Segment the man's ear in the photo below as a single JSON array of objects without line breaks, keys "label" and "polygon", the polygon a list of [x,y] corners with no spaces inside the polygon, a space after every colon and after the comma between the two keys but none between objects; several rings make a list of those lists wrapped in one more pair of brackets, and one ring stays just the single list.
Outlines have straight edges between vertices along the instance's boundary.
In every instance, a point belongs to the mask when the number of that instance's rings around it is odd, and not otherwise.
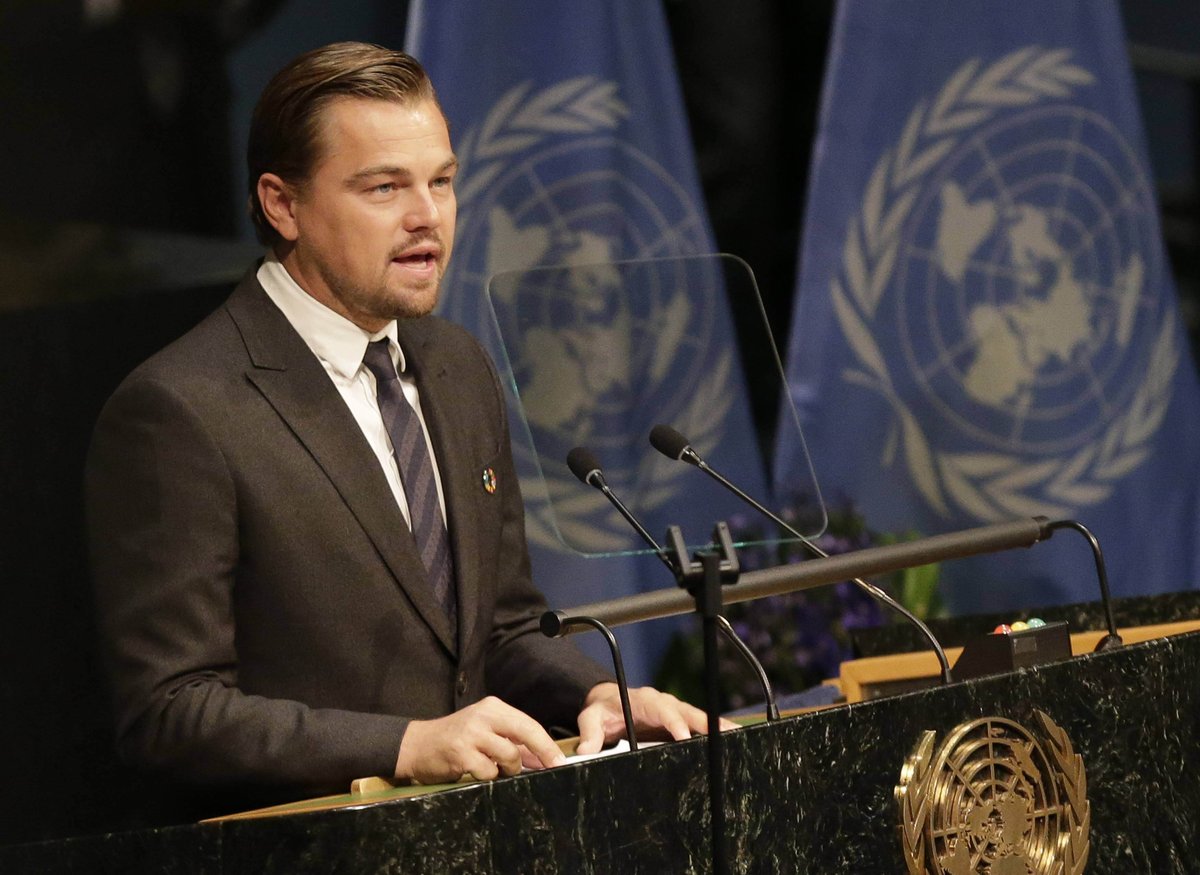
[{"label": "man's ear", "polygon": [[258,178],[257,193],[264,215],[284,240],[294,242],[298,236],[298,228],[295,213],[296,194],[293,188],[277,175],[272,173],[264,173]]}]

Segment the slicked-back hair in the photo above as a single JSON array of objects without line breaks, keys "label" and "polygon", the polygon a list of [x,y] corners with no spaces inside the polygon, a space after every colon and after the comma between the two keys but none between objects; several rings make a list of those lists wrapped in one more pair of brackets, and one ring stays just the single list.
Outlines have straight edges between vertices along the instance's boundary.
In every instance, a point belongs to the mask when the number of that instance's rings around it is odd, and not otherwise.
[{"label": "slicked-back hair", "polygon": [[437,99],[431,82],[421,64],[408,54],[365,43],[341,42],[315,49],[296,58],[270,80],[259,99],[252,116],[247,153],[249,209],[260,242],[270,247],[282,239],[265,215],[256,191],[261,174],[271,172],[301,191],[320,157],[322,112],[328,104],[340,98],[368,98],[406,104]]}]

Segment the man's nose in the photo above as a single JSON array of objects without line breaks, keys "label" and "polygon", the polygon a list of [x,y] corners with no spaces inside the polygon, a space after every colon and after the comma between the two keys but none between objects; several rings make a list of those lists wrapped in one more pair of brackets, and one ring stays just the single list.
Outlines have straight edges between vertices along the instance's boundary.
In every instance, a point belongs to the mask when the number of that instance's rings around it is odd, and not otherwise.
[{"label": "man's nose", "polygon": [[408,232],[429,228],[437,228],[441,223],[441,211],[431,192],[427,190],[413,190],[411,197],[405,205],[404,226]]}]

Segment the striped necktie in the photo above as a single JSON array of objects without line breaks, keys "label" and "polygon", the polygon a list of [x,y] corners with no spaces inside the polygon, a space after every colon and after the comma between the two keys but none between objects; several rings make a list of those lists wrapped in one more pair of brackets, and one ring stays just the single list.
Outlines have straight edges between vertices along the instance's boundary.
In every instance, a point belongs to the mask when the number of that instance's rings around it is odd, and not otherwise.
[{"label": "striped necktie", "polygon": [[398,465],[408,505],[412,533],[435,596],[449,618],[452,631],[456,631],[456,598],[453,563],[448,536],[439,505],[433,468],[420,419],[405,397],[389,349],[389,341],[385,338],[368,344],[363,363],[375,377],[379,410],[392,443],[393,453]]}]

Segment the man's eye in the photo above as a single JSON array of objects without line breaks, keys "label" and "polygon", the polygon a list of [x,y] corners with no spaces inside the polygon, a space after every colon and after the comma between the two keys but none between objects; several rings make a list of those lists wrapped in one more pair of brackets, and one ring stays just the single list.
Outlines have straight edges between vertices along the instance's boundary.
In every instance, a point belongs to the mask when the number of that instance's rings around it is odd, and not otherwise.
[{"label": "man's eye", "polygon": [[433,183],[435,187],[443,188],[452,186],[453,178],[449,176],[443,176],[435,179]]},{"label": "man's eye", "polygon": [[395,190],[395,183],[387,182],[372,187],[371,191],[376,193],[387,194]]}]

